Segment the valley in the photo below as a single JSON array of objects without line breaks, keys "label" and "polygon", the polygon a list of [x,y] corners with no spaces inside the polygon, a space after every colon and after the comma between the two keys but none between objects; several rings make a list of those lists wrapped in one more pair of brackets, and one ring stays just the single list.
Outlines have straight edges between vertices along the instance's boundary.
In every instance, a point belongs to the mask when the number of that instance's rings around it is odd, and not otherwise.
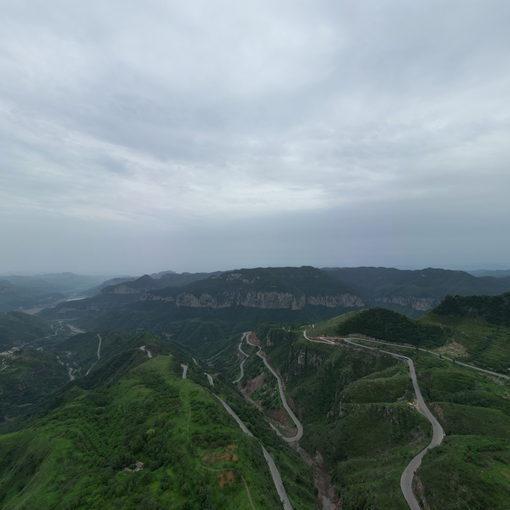
[{"label": "valley", "polygon": [[[2,508],[29,510],[37,500],[40,508],[131,508],[222,509],[413,510],[470,508],[504,510],[509,497],[510,405],[509,389],[510,327],[507,295],[479,297],[447,297],[435,308],[416,317],[416,309],[409,309],[407,317],[392,309],[372,307],[366,294],[357,301],[337,296],[356,296],[354,281],[338,284],[325,272],[307,268],[234,271],[201,278],[173,276],[176,286],[150,290],[155,278],[131,279],[116,294],[108,284],[90,298],[63,303],[33,316],[17,311],[0,315],[0,414],[0,491]],[[178,298],[183,292],[195,295],[199,301]],[[147,297],[157,292],[168,301]]]}]

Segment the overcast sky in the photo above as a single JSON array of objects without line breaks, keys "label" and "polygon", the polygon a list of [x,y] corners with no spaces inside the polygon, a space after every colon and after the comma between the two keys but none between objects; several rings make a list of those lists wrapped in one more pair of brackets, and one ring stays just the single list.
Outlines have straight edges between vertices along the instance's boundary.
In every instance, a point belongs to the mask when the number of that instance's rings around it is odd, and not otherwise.
[{"label": "overcast sky", "polygon": [[272,265],[450,267],[510,267],[510,2],[506,0],[354,0],[158,1],[108,0],[0,0],[0,272],[69,270],[92,273],[141,273],[168,269],[193,271]]}]

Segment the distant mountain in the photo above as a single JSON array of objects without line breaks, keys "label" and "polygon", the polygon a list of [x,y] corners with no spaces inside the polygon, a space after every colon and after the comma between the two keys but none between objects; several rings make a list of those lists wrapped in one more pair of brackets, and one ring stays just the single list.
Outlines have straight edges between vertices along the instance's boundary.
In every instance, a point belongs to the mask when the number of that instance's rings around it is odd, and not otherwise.
[{"label": "distant mountain", "polygon": [[66,298],[82,294],[92,287],[98,286],[106,277],[100,276],[79,275],[72,273],[57,273],[55,274],[45,274],[28,276],[24,275],[9,275],[0,277],[0,311],[6,311],[20,309],[40,308],[51,305]]},{"label": "distant mountain", "polygon": [[224,272],[190,284],[185,287],[176,289],[167,288],[150,292],[143,298],[148,301],[157,300],[174,303],[179,307],[208,308],[225,308],[238,306],[252,308],[286,309],[300,310],[308,306],[341,307],[363,307],[363,302],[348,287],[316,268],[304,266],[300,267],[243,269]]},{"label": "distant mountain", "polygon": [[132,279],[129,281],[123,281],[106,286],[100,291],[104,294],[139,294],[149,290],[154,290],[169,287],[177,287],[184,286],[196,281],[220,274],[218,272],[214,273],[184,273],[164,272],[157,275],[150,276],[146,274],[136,279]]},{"label": "distant mountain", "polygon": [[482,269],[480,270],[475,270],[469,271],[467,272],[473,275],[473,276],[480,277],[486,277],[503,278],[510,277],[510,269],[504,270],[488,270]]},{"label": "distant mountain", "polygon": [[510,288],[510,279],[477,278],[464,272],[429,268],[418,271],[406,271],[388,268],[343,268],[319,269],[306,266],[298,267],[241,269],[217,273],[167,273],[158,278],[145,275],[139,278],[104,287],[100,293],[88,299],[63,302],[41,313],[44,317],[56,319],[78,319],[85,328],[106,329],[111,327],[127,331],[135,331],[141,328],[167,334],[176,334],[178,322],[196,320],[229,324],[221,330],[232,331],[232,324],[239,328],[253,327],[257,322],[272,321],[318,321],[344,312],[370,307],[385,307],[413,316],[422,314],[436,305],[449,293],[464,294],[497,294]]},{"label": "distant mountain", "polygon": [[466,272],[441,269],[428,268],[420,270],[400,270],[392,268],[372,267],[360,267],[356,268],[327,268],[323,270],[343,283],[348,285],[366,301],[368,305],[389,307],[406,313],[424,312],[434,307],[448,294],[469,295],[481,294],[494,295],[510,290],[510,278],[502,278],[476,277]]},{"label": "distant mountain", "polygon": [[109,277],[107,276],[83,275],[67,272],[62,273],[41,274],[28,276],[24,275],[13,275],[5,276],[4,278],[14,284],[21,287],[33,289],[40,289],[46,292],[57,292],[67,295],[79,293],[99,284]]},{"label": "distant mountain", "polygon": [[14,283],[6,279],[0,280],[0,312],[25,308],[30,308],[39,305],[43,306],[64,298],[64,295],[51,288],[40,285],[37,280],[33,286],[24,286]]}]

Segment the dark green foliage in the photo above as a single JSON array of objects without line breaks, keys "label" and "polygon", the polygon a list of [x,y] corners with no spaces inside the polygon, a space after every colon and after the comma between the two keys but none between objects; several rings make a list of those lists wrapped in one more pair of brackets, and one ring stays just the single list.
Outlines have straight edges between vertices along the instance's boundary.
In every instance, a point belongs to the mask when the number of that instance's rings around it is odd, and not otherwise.
[{"label": "dark green foliage", "polygon": [[407,508],[399,489],[399,477],[405,465],[425,442],[428,429],[423,418],[408,405],[408,400],[414,396],[405,365],[387,356],[357,351],[353,349],[311,343],[303,339],[301,332],[291,331],[288,326],[265,325],[258,328],[257,334],[270,356],[271,362],[283,375],[288,394],[304,426],[305,433],[300,444],[310,453],[320,452],[342,497],[343,508],[350,510],[363,508],[403,510]]},{"label": "dark green foliage", "polygon": [[510,326],[510,292],[497,296],[471,296],[467,297],[457,296],[447,296],[440,305],[433,310],[436,315],[446,315],[459,317],[480,318],[485,320],[490,323],[506,326]]},{"label": "dark green foliage", "polygon": [[510,499],[510,441],[481,436],[452,436],[446,438],[444,445],[440,448],[433,450],[425,457],[422,465],[418,472],[418,476],[423,482],[425,489],[425,496],[430,508],[440,508],[446,510],[463,510],[468,508],[472,510],[507,510]]},{"label": "dark green foliage", "polygon": [[11,420],[28,412],[43,398],[60,386],[66,383],[68,377],[65,369],[58,361],[57,356],[53,353],[27,348],[23,348],[11,354],[0,358],[0,424],[5,420]]},{"label": "dark green foliage", "polygon": [[[257,441],[245,435],[208,390],[191,381],[180,379],[179,359],[161,355],[149,361],[142,352],[133,352],[130,360],[124,356],[118,363],[112,362],[97,371],[91,384],[72,385],[55,408],[21,432],[0,437],[0,507],[15,510],[42,509],[114,509],[118,508],[191,509],[250,509],[244,479],[257,508],[278,508],[279,501]],[[282,474],[286,479],[289,468],[301,480],[299,490],[291,489],[294,508],[302,510],[313,507],[309,481],[303,476],[301,468],[289,467],[297,460],[285,453]],[[135,469],[137,461],[144,463],[140,472],[129,472],[124,468]],[[232,472],[231,482],[221,483],[221,476]]]},{"label": "dark green foliage", "polygon": [[6,313],[0,313],[0,349],[5,349],[16,345],[20,345],[50,334],[52,330],[49,323],[40,318],[20,312],[8,312]]},{"label": "dark green foliage", "polygon": [[361,295],[372,299],[396,296],[441,299],[448,294],[470,295],[477,294],[497,294],[510,289],[510,278],[478,278],[466,272],[432,268],[417,270],[400,270],[392,268],[374,267],[361,267],[357,268],[332,268],[324,271],[348,285]]},{"label": "dark green foliage", "polygon": [[420,323],[401,314],[382,308],[373,308],[352,315],[338,325],[337,334],[342,335],[357,333],[391,342],[402,343],[406,343],[419,346],[437,346],[441,345],[445,342],[446,337],[440,327]]}]

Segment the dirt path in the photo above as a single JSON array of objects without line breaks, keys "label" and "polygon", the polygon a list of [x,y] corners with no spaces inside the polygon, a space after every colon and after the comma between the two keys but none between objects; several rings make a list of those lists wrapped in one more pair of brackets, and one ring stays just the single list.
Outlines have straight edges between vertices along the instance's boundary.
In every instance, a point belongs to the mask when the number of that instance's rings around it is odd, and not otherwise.
[{"label": "dirt path", "polygon": [[243,476],[242,478],[243,484],[244,484],[248,499],[252,510],[256,510],[255,506],[254,505],[250,490],[249,489],[248,485]]}]

